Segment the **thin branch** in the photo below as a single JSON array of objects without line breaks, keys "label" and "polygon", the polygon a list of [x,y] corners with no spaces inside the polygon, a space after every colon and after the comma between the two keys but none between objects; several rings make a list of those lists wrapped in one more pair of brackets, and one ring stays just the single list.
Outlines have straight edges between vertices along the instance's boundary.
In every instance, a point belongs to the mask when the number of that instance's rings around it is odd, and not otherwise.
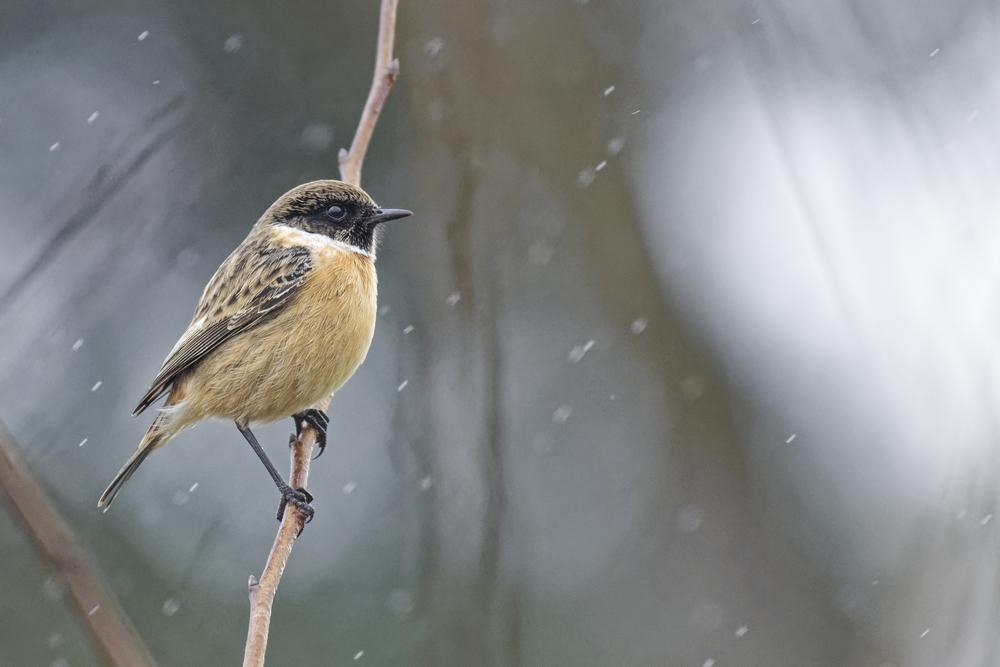
[{"label": "thin branch", "polygon": [[398,0],[383,0],[381,6],[376,58],[372,84],[354,137],[349,150],[341,149],[338,157],[341,176],[342,180],[360,186],[362,165],[378,119],[391,89],[399,73],[399,60],[393,57],[396,19]]},{"label": "thin branch", "polygon": [[69,590],[84,629],[91,635],[103,663],[117,667],[153,667],[155,663],[138,634],[118,605],[116,600],[97,575],[90,556],[76,540],[72,530],[48,498],[46,491],[34,478],[21,456],[13,437],[0,421],[0,486],[10,498],[12,508],[23,523],[38,549]]},{"label": "thin branch", "polygon": [[[273,601],[296,539],[304,526],[305,516],[298,508],[288,505],[259,581],[252,576],[249,581],[250,617],[243,666],[248,667],[260,667],[264,665]],[[399,73],[399,61],[393,57],[396,16],[398,0],[382,0],[373,82],[349,151],[340,150],[339,163],[342,180],[360,186],[361,168],[379,116],[392,86]],[[301,436],[290,443],[291,455],[291,471],[289,483],[293,488],[306,488],[317,433],[310,427],[302,430]],[[329,399],[325,399],[313,407],[326,411],[329,406]]]},{"label": "thin branch", "polygon": [[[248,667],[260,667],[264,665],[272,607],[279,583],[286,566],[296,539],[304,525],[305,515],[296,507],[288,505],[259,581],[251,575],[248,583],[250,603],[250,617],[243,666]],[[302,430],[301,437],[290,442],[291,468],[289,483],[293,488],[306,488],[312,455],[316,440],[316,432],[311,427]],[[330,401],[324,401],[325,405],[317,406],[324,410]]]}]

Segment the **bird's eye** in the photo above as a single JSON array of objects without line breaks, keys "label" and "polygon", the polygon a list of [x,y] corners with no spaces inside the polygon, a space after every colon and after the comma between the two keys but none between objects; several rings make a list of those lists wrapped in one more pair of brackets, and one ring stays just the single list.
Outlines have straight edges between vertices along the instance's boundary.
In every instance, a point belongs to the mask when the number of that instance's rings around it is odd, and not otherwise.
[{"label": "bird's eye", "polygon": [[335,221],[342,221],[346,217],[347,211],[343,206],[335,204],[327,208],[326,216]]}]

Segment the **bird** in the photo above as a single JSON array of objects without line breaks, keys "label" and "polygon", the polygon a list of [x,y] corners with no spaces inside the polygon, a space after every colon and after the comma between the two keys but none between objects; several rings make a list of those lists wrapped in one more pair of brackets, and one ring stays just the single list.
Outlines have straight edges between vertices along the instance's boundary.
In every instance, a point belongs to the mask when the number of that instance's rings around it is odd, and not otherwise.
[{"label": "bird", "polygon": [[281,520],[287,503],[298,507],[311,521],[313,496],[303,489],[293,489],[285,482],[251,431],[250,424],[272,422],[292,416],[298,437],[307,425],[316,429],[319,455],[325,450],[328,416],[311,405],[342,387],[364,361],[374,334],[377,304],[376,250],[384,224],[411,216],[412,211],[380,207],[362,188],[339,180],[316,180],[292,188],[270,205],[236,249],[224,260],[205,287],[191,321],[166,358],[132,414],[137,416],[162,397],[167,396],[141,441],[98,500],[98,508],[106,511],[129,479],[153,451],[165,445],[180,432],[207,418],[231,419],[269,472],[281,495],[277,518]]}]

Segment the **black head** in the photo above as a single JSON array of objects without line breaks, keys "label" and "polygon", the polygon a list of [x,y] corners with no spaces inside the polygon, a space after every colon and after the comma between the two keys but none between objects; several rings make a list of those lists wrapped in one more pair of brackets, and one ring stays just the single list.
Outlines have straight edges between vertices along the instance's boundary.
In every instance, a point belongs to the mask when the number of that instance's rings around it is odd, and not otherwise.
[{"label": "black head", "polygon": [[400,209],[381,209],[368,194],[359,187],[338,180],[321,180],[300,185],[281,196],[265,213],[261,220],[264,224],[285,225],[312,233],[324,235],[373,255],[377,240],[378,230],[383,223],[409,216],[412,212]]}]

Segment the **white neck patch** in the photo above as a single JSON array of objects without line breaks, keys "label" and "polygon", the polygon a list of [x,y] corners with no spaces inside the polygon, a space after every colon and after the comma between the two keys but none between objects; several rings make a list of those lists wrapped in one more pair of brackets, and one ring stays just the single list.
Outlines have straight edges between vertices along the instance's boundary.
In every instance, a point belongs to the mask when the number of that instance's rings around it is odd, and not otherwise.
[{"label": "white neck patch", "polygon": [[290,246],[294,245],[307,247],[313,250],[329,250],[333,249],[357,254],[371,258],[371,253],[359,247],[337,240],[325,235],[308,232],[304,230],[286,225],[281,224],[271,226],[279,242],[286,243]]}]

